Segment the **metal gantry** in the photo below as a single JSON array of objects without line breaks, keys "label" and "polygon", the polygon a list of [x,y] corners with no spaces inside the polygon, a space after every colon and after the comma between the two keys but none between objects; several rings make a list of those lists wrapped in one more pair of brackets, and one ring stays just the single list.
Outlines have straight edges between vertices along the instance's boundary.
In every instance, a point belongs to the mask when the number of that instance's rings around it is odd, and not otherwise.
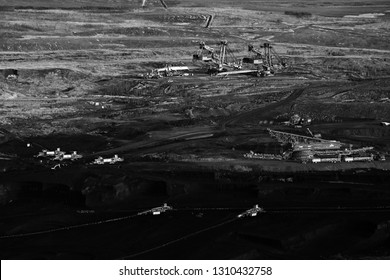
[{"label": "metal gantry", "polygon": [[332,141],[330,140],[329,140],[318,138],[300,135],[291,133],[273,130],[267,128],[268,133],[269,132],[270,136],[278,140],[279,142],[284,143],[289,143],[293,144],[298,143],[328,143]]}]

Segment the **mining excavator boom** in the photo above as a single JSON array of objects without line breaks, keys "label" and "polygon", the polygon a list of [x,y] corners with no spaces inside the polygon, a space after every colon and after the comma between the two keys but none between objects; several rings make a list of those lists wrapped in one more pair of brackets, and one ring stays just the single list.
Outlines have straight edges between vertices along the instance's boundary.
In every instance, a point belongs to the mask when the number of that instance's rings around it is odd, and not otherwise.
[{"label": "mining excavator boom", "polygon": [[278,70],[285,68],[287,65],[284,61],[270,44],[271,43],[265,43],[259,47],[261,48],[257,48],[250,44],[248,46],[248,52],[255,54],[251,57],[243,57],[242,62],[246,64],[255,65],[257,68],[256,76],[271,76]]},{"label": "mining excavator boom", "polygon": [[[275,48],[268,43],[264,43],[262,47],[261,45],[261,48],[264,48],[264,53],[265,63],[268,67],[275,68],[286,67],[287,65],[286,63],[279,55],[274,49]],[[275,58],[277,62],[278,63],[274,63],[273,59]]]},{"label": "mining excavator boom", "polygon": [[257,65],[263,64],[263,55],[261,51],[262,50],[256,49],[252,44],[248,45],[248,51],[255,54],[254,57],[244,57],[242,61],[244,63],[252,64]]},{"label": "mining excavator boom", "polygon": [[[233,69],[238,70],[236,69],[241,69],[242,64],[241,61],[237,60],[234,56],[233,52],[228,48],[228,43],[225,39],[219,42],[219,54],[212,48],[208,46],[203,42],[200,43],[201,52],[199,52],[192,57],[194,61],[198,60],[205,62],[211,62],[208,72],[211,74],[216,74],[222,72],[228,71]],[[211,56],[204,55],[204,52]]]},{"label": "mining excavator boom", "polygon": [[203,42],[199,42],[199,49],[200,49],[197,53],[193,55],[193,61],[213,62],[216,63],[219,59],[219,57],[216,53],[214,49],[215,48],[210,47]]}]

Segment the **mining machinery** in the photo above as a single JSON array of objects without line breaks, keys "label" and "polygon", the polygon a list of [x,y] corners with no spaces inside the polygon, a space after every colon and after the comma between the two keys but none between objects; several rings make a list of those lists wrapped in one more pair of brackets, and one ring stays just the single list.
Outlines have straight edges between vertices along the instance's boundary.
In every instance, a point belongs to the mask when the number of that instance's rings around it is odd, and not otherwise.
[{"label": "mining machinery", "polygon": [[256,65],[263,64],[263,55],[261,51],[261,50],[255,48],[253,45],[249,44],[248,47],[248,52],[251,52],[255,54],[254,57],[244,57],[243,59],[243,63],[247,63]]},{"label": "mining machinery", "polygon": [[203,42],[199,42],[199,49],[200,49],[197,53],[193,55],[193,61],[212,62],[217,63],[219,57],[216,53],[214,49],[215,48],[210,47]]},{"label": "mining machinery", "polygon": [[230,70],[239,70],[242,66],[242,62],[235,58],[233,52],[229,49],[227,40],[222,40],[219,44],[219,53],[216,52],[215,49],[208,46],[203,42],[200,42],[199,47],[200,45],[200,51],[193,55],[193,62],[200,61],[210,63],[208,71],[209,74],[217,74],[222,72],[226,72]]},{"label": "mining machinery", "polygon": [[[262,47],[261,45],[261,48],[264,48],[264,58],[263,67],[267,67],[269,68],[271,72],[282,68],[286,67],[287,65],[284,60],[283,60],[269,43],[264,43]],[[275,59],[278,62],[276,63],[275,64]]]},{"label": "mining machinery", "polygon": [[[288,66],[269,43],[265,43],[259,48],[257,48],[252,45],[248,45],[248,51],[255,54],[254,56],[241,59],[236,59],[232,51],[228,47],[228,42],[225,40],[219,42],[219,49],[218,51],[202,42],[199,43],[199,51],[193,55],[193,63],[198,61],[202,62],[209,63],[208,73],[217,75],[218,76],[222,76],[242,74],[249,74],[259,76],[272,76],[277,71]],[[247,65],[254,65],[254,68]],[[246,64],[244,68],[242,64]]]},{"label": "mining machinery", "polygon": [[39,154],[35,156],[38,157],[53,157],[53,158],[57,156],[65,154],[65,152],[61,151],[61,149],[59,148],[55,149],[57,150],[51,151],[44,149],[40,152],[39,153]]},{"label": "mining machinery", "polygon": [[139,213],[138,215],[152,214],[153,215],[160,215],[160,214],[168,211],[172,211],[173,207],[166,204],[168,203],[164,203],[163,206],[156,207],[149,210],[144,211]]},{"label": "mining machinery", "polygon": [[[238,61],[235,57],[233,53],[228,47],[228,43],[225,39],[219,43],[220,48],[220,52],[218,64],[218,71],[225,71],[226,67],[229,67],[235,69],[241,69],[242,65],[241,61]],[[228,60],[228,56],[230,57],[230,61]]]},{"label": "mining machinery", "polygon": [[[278,70],[285,68],[287,65],[284,60],[283,60],[269,43],[264,43],[259,49],[254,47],[252,44],[248,45],[248,51],[255,54],[253,57],[247,57],[243,58],[242,62],[247,64],[251,64],[256,66],[258,71],[258,76],[269,76],[274,74]],[[263,52],[260,50],[263,49]]]},{"label": "mining machinery", "polygon": [[68,153],[68,154],[60,149],[60,148],[55,149],[57,150],[51,151],[45,149],[43,150],[37,155],[34,157],[39,157],[50,158],[54,160],[60,160],[58,161],[69,160],[76,160],[82,158],[82,155],[78,154],[77,151],[73,151],[72,153]]},{"label": "mining machinery", "polygon": [[72,160],[72,161],[82,158],[82,155],[78,154],[77,151],[73,151],[73,152],[69,154],[63,153],[60,154],[55,156],[54,159],[55,160],[61,161],[66,160]]},{"label": "mining machinery", "polygon": [[181,66],[177,66],[167,65],[165,67],[161,68],[154,69],[150,72],[149,72],[138,76],[147,79],[156,79],[165,77],[180,76],[186,76],[191,75],[193,74],[188,73],[188,71],[198,69],[195,67]]},{"label": "mining machinery", "polygon": [[258,204],[256,204],[253,208],[249,209],[242,213],[237,216],[238,218],[247,217],[253,217],[257,216],[258,213],[264,213],[265,211],[264,209],[258,206]]},{"label": "mining machinery", "polygon": [[[327,145],[329,145],[329,148],[335,147],[336,144],[338,149],[343,143],[333,140],[328,140],[320,138],[314,137],[310,137],[302,135],[296,134],[280,131],[272,130],[268,128],[267,129],[267,130],[271,137],[275,138],[281,143],[285,144],[289,143],[294,145],[298,143],[298,144],[303,145],[302,143],[309,145],[309,144],[320,143]],[[297,149],[299,148],[297,145]]]},{"label": "mining machinery", "polygon": [[122,162],[125,160],[117,155],[114,155],[114,157],[108,158],[99,157],[95,159],[92,163],[93,164],[98,165],[102,165],[107,163],[110,164],[114,164],[118,162]]}]

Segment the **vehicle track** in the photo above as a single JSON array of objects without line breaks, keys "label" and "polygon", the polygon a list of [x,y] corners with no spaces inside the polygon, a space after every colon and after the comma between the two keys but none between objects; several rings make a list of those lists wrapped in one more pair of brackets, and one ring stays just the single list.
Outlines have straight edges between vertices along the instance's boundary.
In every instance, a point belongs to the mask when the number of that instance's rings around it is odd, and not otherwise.
[{"label": "vehicle track", "polygon": [[287,104],[295,100],[301,96],[306,88],[306,87],[303,88],[295,89],[288,97],[278,102],[262,107],[254,109],[250,111],[246,112],[227,118],[221,125],[223,130],[225,130],[226,126],[247,120],[263,118],[269,115],[270,111],[271,111],[279,107]]},{"label": "vehicle track", "polygon": [[[296,99],[300,97],[306,88],[306,87],[295,90],[286,98],[276,103],[271,104],[264,107],[259,108],[230,117],[221,124],[222,130],[208,131],[207,132],[201,131],[192,132],[192,134],[199,134],[206,133],[208,136],[204,138],[210,138],[219,137],[219,134],[225,130],[227,125],[236,123],[240,121],[251,119],[254,117],[258,118],[267,116],[269,112],[279,107],[289,103]],[[121,152],[131,152],[134,154],[138,154],[147,150],[148,150],[164,146],[168,146],[166,148],[170,146],[174,147],[179,146],[188,141],[200,141],[204,140],[203,138],[197,139],[180,139],[189,135],[185,132],[184,134],[171,137],[165,139],[161,139],[141,144],[130,144],[105,151],[101,151],[90,156],[104,155]]]}]

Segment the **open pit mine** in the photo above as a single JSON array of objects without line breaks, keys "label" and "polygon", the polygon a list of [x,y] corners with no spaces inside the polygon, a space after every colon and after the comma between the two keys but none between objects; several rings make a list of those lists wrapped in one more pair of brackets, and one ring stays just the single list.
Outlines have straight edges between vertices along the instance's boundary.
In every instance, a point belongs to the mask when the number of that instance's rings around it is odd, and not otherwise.
[{"label": "open pit mine", "polygon": [[389,259],[390,253],[390,3],[383,1],[287,1],[174,0],[152,1],[0,0],[0,259],[374,259]]}]

